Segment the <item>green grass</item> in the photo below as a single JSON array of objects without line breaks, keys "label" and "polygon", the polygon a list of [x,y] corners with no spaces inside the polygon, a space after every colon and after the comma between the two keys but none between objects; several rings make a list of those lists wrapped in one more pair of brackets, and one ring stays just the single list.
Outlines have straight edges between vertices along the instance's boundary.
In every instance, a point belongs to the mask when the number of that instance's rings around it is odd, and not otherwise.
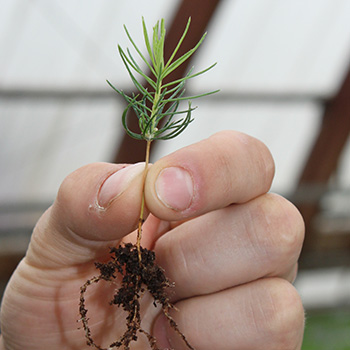
[{"label": "green grass", "polygon": [[306,326],[304,340],[302,350],[350,350],[350,309],[344,309],[342,310],[338,310],[311,312],[307,313]]}]

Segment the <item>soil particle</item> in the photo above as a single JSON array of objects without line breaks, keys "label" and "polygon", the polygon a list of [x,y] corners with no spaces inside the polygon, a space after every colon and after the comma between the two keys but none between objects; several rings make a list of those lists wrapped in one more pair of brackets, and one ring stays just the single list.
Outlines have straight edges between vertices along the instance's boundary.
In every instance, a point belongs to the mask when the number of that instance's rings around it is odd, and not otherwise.
[{"label": "soil particle", "polygon": [[[130,350],[130,343],[138,340],[139,333],[145,334],[148,340],[149,345],[151,350],[161,350],[157,346],[155,337],[150,334],[141,327],[140,300],[146,290],[151,294],[154,300],[154,306],[160,305],[163,313],[168,320],[170,325],[177,333],[182,338],[188,349],[194,350],[169,313],[169,309],[174,309],[174,306],[170,303],[167,291],[169,287],[173,286],[165,275],[164,270],[155,263],[155,252],[142,247],[138,250],[137,246],[130,243],[118,246],[110,249],[111,259],[106,263],[95,262],[95,265],[101,274],[86,281],[80,290],[80,296],[79,311],[85,335],[87,341],[87,345],[92,346],[99,350],[109,350],[113,348],[121,348],[125,350]],[[108,348],[103,348],[95,343],[89,327],[87,314],[88,310],[85,304],[85,294],[89,286],[102,280],[107,281],[112,281],[117,278],[118,273],[122,278],[120,287],[109,302],[110,305],[115,305],[127,312],[126,323],[127,328],[124,334],[120,338],[110,344]],[[141,260],[138,253],[141,253]]]}]

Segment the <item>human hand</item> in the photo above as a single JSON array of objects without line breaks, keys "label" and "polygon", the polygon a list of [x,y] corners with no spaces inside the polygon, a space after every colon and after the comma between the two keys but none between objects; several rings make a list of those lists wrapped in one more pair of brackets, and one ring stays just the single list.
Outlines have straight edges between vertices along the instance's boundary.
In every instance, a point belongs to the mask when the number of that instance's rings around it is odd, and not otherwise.
[{"label": "human hand", "polygon": [[[304,314],[300,299],[291,283],[296,276],[297,262],[303,239],[304,226],[299,213],[288,201],[276,195],[267,193],[273,179],[274,165],[269,152],[262,143],[241,133],[231,131],[216,134],[210,138],[180,150],[163,158],[150,167],[145,186],[147,207],[150,213],[144,225],[142,246],[155,250],[158,264],[163,267],[170,280],[176,283],[172,291],[172,301],[179,310],[171,313],[193,347],[198,350],[296,350],[301,348],[304,324]],[[83,167],[66,178],[52,207],[45,212],[36,226],[26,255],[11,278],[5,293],[1,310],[1,350],[88,349],[83,332],[77,325],[80,285],[97,273],[93,261],[108,261],[110,247],[134,239],[139,214],[143,164],[134,165],[121,170],[123,165],[98,163]],[[125,313],[108,304],[116,288],[111,284],[102,282],[88,290],[86,297],[89,321],[94,341],[106,347],[125,331]],[[152,304],[153,300],[145,294],[142,300],[142,327],[157,337],[160,348],[183,350],[185,346],[181,338],[168,326],[167,321]],[[148,342],[140,335],[139,341],[130,347],[134,350],[148,349]]]}]

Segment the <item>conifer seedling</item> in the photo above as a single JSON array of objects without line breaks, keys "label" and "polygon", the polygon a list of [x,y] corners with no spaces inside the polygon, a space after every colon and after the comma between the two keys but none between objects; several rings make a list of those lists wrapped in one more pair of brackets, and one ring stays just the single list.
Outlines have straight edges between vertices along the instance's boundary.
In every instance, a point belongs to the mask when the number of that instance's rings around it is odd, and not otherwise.
[{"label": "conifer seedling", "polygon": [[[137,341],[139,334],[144,334],[148,340],[150,349],[159,350],[155,337],[141,327],[140,300],[146,292],[150,293],[154,300],[155,307],[160,306],[170,325],[183,340],[188,349],[194,350],[172,317],[169,312],[175,307],[170,303],[167,291],[173,284],[167,278],[164,271],[155,261],[155,253],[141,246],[142,229],[144,221],[145,201],[144,190],[142,196],[136,243],[128,243],[110,249],[111,259],[106,263],[95,262],[95,266],[100,271],[98,275],[86,281],[80,290],[80,299],[79,310],[87,344],[99,350],[110,350],[114,348],[129,350],[132,342]],[[146,144],[145,167],[143,177],[143,185],[146,178],[149,162],[151,141],[158,140],[167,140],[175,137],[182,133],[192,121],[192,113],[194,109],[191,104],[191,100],[215,93],[215,91],[193,96],[186,96],[184,86],[187,81],[206,72],[215,66],[215,64],[197,73],[193,73],[192,67],[184,78],[165,83],[165,78],[193,55],[205,38],[206,33],[193,48],[181,56],[177,55],[189,29],[191,21],[190,17],[183,34],[167,62],[164,57],[164,47],[166,32],[163,19],[157,22],[153,29],[152,37],[149,36],[145,22],[142,17],[142,26],[145,45],[148,59],[142,52],[135,43],[126,27],[124,27],[127,36],[142,63],[151,74],[145,73],[134,58],[129,49],[125,51],[118,45],[119,53],[138,94],[127,95],[107,81],[114,90],[125,99],[127,105],[122,115],[122,123],[128,135],[138,140],[144,140]],[[125,333],[110,344],[108,348],[103,348],[96,344],[88,323],[88,311],[85,301],[85,294],[90,285],[97,283],[101,280],[115,282],[120,286],[109,304],[120,307],[127,312]],[[128,112],[131,108],[138,119],[139,131],[130,129],[127,122]],[[181,102],[188,102],[187,108],[179,110]],[[145,88],[139,81],[144,80],[150,88]]]}]

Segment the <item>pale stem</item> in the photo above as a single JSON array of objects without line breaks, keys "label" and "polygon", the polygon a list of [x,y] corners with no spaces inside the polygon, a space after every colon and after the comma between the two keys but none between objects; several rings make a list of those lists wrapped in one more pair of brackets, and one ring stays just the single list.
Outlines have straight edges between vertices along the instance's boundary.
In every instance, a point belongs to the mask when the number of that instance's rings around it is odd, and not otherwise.
[{"label": "pale stem", "polygon": [[145,182],[147,174],[149,162],[150,152],[150,147],[156,126],[155,125],[157,120],[153,120],[153,117],[156,112],[156,108],[160,95],[162,85],[162,81],[160,80],[156,90],[152,107],[151,117],[152,123],[150,129],[150,137],[147,141],[145,160],[145,167],[143,175],[142,193],[141,204],[140,214],[137,233],[137,240],[136,244],[138,252],[138,256],[140,264],[142,260],[141,255],[141,246],[142,228],[144,221],[145,196]]},{"label": "pale stem", "polygon": [[142,259],[141,258],[141,244],[142,232],[142,228],[144,221],[145,198],[145,182],[148,170],[149,161],[150,153],[150,147],[152,140],[147,140],[146,152],[145,161],[145,166],[143,174],[142,191],[141,204],[140,213],[137,232],[137,239],[136,246],[137,246],[139,262],[141,263]]}]

